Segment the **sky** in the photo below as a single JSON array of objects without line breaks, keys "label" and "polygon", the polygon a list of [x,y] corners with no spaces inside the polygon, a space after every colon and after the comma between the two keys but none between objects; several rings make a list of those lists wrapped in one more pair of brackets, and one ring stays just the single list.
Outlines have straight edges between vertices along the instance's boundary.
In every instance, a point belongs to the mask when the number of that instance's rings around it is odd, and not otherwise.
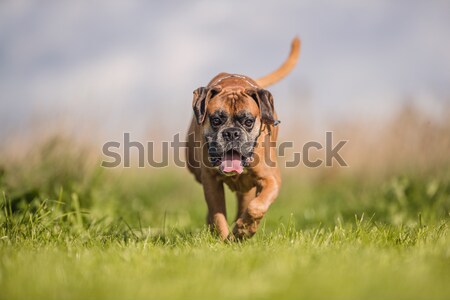
[{"label": "sky", "polygon": [[287,56],[292,38],[297,35],[302,39],[302,50],[298,66],[287,78],[268,89],[272,92],[280,119],[288,126],[303,118],[312,124],[324,128],[342,120],[360,119],[369,121],[385,120],[392,116],[407,102],[412,102],[424,112],[434,118],[449,118],[445,113],[450,104],[450,1],[355,1],[250,1],[108,1],[0,1],[0,138],[30,132],[39,122],[55,127],[74,128],[83,135],[92,134],[107,139],[129,132],[142,137],[156,132],[163,135],[184,132],[192,116],[192,91],[200,86],[205,86],[212,77],[222,71],[247,75],[256,79],[276,69]]}]

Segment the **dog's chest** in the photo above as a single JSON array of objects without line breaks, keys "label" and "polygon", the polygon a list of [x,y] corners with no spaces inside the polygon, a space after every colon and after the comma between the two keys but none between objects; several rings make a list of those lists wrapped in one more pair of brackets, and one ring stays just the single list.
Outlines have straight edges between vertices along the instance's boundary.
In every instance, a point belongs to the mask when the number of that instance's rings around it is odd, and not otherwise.
[{"label": "dog's chest", "polygon": [[228,176],[221,176],[220,179],[226,184],[227,184],[232,191],[243,192],[245,192],[251,189],[256,186],[257,182],[254,177],[249,174],[240,174],[242,175]]}]

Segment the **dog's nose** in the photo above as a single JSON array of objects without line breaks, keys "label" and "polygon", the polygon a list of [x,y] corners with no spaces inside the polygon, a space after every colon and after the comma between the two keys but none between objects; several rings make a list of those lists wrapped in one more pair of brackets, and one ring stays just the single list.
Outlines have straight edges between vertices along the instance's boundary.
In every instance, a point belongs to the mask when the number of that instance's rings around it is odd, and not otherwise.
[{"label": "dog's nose", "polygon": [[225,129],[222,133],[224,140],[229,142],[238,140],[240,138],[241,132],[239,128],[227,128],[229,129]]}]

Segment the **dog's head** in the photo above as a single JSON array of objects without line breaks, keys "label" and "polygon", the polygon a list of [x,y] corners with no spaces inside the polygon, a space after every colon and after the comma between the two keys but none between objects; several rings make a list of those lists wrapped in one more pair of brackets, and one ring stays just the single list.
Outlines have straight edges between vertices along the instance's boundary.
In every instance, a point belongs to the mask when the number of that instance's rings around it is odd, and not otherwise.
[{"label": "dog's head", "polygon": [[201,87],[194,91],[193,106],[195,116],[198,124],[202,126],[203,134],[207,143],[208,148],[209,160],[212,166],[219,167],[220,171],[227,175],[233,175],[242,173],[244,167],[248,166],[252,158],[255,145],[263,124],[270,125],[274,125],[274,108],[272,95],[266,90],[254,87],[250,88],[236,87],[223,87],[218,85],[207,87]]}]

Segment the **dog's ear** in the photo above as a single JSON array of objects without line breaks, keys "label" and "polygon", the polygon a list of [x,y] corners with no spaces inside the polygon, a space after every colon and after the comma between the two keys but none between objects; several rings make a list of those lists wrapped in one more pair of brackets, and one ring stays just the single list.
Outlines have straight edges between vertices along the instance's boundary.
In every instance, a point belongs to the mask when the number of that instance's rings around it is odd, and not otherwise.
[{"label": "dog's ear", "polygon": [[198,124],[201,125],[205,119],[206,113],[206,109],[209,101],[221,91],[221,86],[215,86],[211,87],[200,87],[193,91],[193,102],[192,104],[195,116]]},{"label": "dog's ear", "polygon": [[275,125],[274,112],[274,107],[272,94],[268,91],[260,88],[254,89],[247,89],[246,92],[249,95],[256,101],[260,110],[260,115],[263,123],[270,125]]}]

